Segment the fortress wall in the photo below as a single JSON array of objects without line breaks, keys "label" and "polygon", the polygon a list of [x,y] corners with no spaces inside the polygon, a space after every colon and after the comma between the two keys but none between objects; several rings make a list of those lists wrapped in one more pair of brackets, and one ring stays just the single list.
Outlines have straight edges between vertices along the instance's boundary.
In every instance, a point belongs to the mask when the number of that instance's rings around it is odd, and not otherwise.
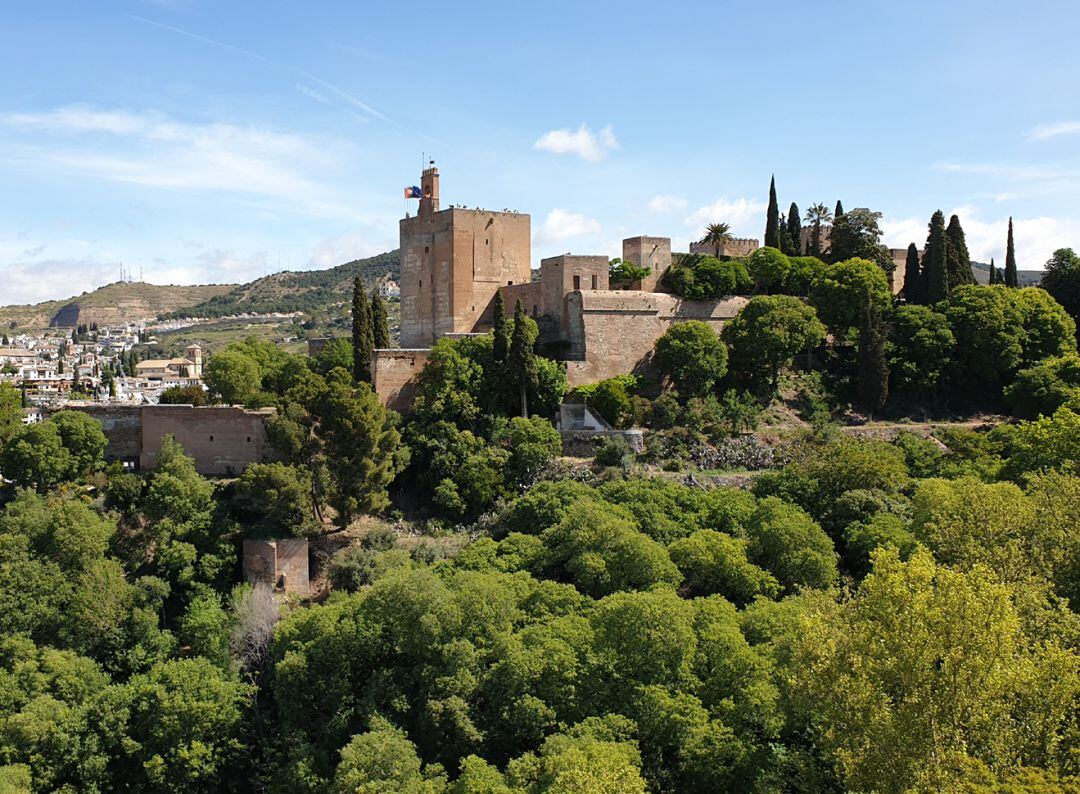
[{"label": "fortress wall", "polygon": [[270,451],[266,435],[265,420],[274,414],[273,409],[248,410],[240,407],[224,406],[195,407],[188,405],[142,406],[143,440],[140,457],[140,468],[149,469],[156,465],[163,438],[171,434],[195,460],[196,469],[202,474],[219,475],[238,475],[249,465],[263,460]]},{"label": "fortress wall", "polygon": [[373,386],[383,404],[394,410],[400,411],[407,410],[411,404],[416,388],[416,378],[430,357],[430,348],[416,348],[412,349],[380,349],[375,351],[372,366]]},{"label": "fortress wall", "polygon": [[107,445],[104,452],[105,461],[138,461],[141,453],[143,435],[142,416],[142,406],[104,405],[93,405],[68,406],[65,410],[78,410],[91,416],[99,422],[107,439]]},{"label": "fortress wall", "polygon": [[[748,255],[760,247],[758,240],[753,238],[734,238],[720,246],[719,255],[731,257],[744,256]],[[690,243],[689,250],[690,254],[700,254],[714,257],[717,253],[715,245],[698,241]]]},{"label": "fortress wall", "polygon": [[724,322],[734,317],[748,302],[746,298],[735,296],[720,301],[690,301],[670,294],[620,291],[589,291],[567,295],[568,311],[571,317],[569,338],[572,360],[566,362],[568,385],[572,387],[598,381],[615,375],[648,369],[655,341],[674,323],[689,320],[702,320],[710,323],[719,332]]}]

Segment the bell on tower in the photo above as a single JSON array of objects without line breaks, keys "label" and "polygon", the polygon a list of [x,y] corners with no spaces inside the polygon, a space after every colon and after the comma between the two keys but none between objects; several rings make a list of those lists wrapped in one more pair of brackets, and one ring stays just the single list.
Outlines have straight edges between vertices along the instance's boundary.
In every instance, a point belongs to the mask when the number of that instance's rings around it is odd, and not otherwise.
[{"label": "bell on tower", "polygon": [[419,206],[419,217],[427,217],[439,211],[439,175],[433,159],[422,173],[421,186],[421,196]]}]

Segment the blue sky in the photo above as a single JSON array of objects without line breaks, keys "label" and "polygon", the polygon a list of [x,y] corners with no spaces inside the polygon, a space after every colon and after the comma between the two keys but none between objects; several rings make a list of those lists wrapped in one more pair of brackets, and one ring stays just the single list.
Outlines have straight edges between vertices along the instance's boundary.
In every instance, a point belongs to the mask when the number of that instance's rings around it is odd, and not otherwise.
[{"label": "blue sky", "polygon": [[5,199],[0,217],[0,304],[61,298],[117,279],[121,263],[155,283],[234,282],[282,269],[322,268],[396,247],[403,186],[415,184],[425,151],[441,168],[443,202],[527,211],[533,216],[533,259],[560,252],[620,254],[619,240],[634,234],[666,235],[681,249],[710,221],[728,220],[739,236],[762,236],[769,175],[775,172],[781,205],[842,202],[882,211],[888,244],[923,243],[932,211],[959,212],[974,258],[1003,260],[1006,218],[1014,215],[1020,268],[1039,268],[1056,246],[1080,246],[1080,4],[1073,2],[710,2],[399,3],[189,0],[97,0],[93,3],[10,0],[0,32],[0,173]]}]

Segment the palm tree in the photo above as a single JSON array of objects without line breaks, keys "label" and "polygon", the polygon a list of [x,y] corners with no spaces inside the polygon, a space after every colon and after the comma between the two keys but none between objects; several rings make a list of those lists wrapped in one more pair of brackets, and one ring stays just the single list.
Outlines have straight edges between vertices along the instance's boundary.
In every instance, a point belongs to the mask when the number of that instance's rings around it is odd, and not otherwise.
[{"label": "palm tree", "polygon": [[812,249],[812,255],[819,258],[821,254],[821,227],[826,224],[830,223],[833,219],[833,215],[827,206],[821,203],[817,203],[810,206],[805,213],[805,220],[813,224]]},{"label": "palm tree", "polygon": [[707,225],[705,235],[700,242],[704,244],[711,244],[714,248],[716,257],[720,257],[720,248],[733,239],[730,224],[722,222],[718,223],[711,223]]}]

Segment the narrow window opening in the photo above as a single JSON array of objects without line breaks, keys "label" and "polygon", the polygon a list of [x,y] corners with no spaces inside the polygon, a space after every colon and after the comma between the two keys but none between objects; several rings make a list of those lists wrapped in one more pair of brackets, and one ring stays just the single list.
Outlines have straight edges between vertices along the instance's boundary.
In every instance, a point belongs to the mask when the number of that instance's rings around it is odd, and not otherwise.
[{"label": "narrow window opening", "polygon": [[575,291],[580,290],[580,275],[573,275],[573,288]]},{"label": "narrow window opening", "polygon": [[214,441],[214,436],[212,435],[209,436],[209,441],[212,442]]},{"label": "narrow window opening", "polygon": [[592,275],[591,280],[591,287],[594,291],[598,289],[598,275]]}]

